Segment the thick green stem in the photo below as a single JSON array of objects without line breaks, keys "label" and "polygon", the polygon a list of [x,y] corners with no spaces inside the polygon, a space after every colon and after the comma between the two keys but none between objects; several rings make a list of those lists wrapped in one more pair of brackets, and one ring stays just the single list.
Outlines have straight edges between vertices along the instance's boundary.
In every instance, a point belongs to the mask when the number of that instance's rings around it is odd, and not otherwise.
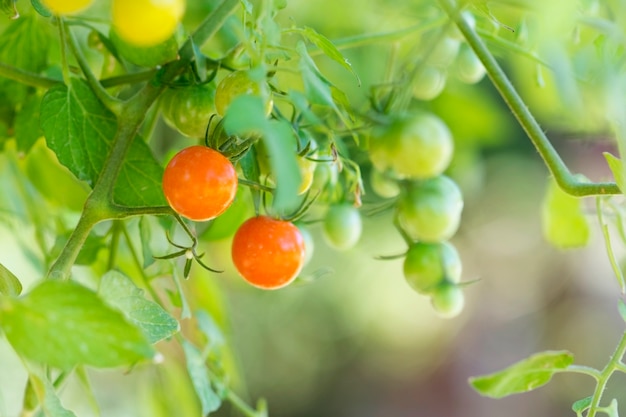
[{"label": "thick green stem", "polygon": [[602,395],[611,376],[614,372],[620,369],[621,365],[621,361],[626,351],[626,331],[622,336],[617,347],[610,360],[600,374],[590,405],[589,410],[586,417],[594,417],[600,409],[599,405],[602,397]]},{"label": "thick green stem", "polygon": [[194,55],[192,46],[192,42],[199,46],[201,46],[216,33],[222,27],[226,20],[235,10],[239,4],[240,0],[224,0],[200,25],[192,35],[190,39],[182,46],[179,52],[181,59],[191,61]]},{"label": "thick green stem", "polygon": [[72,52],[75,57],[93,92],[104,105],[112,112],[117,115],[120,114],[122,102],[110,95],[108,93],[100,83],[93,73],[77,42],[76,38],[71,29],[66,26],[64,21],[60,19],[59,24],[66,35]]},{"label": "thick green stem", "polygon": [[484,43],[467,21],[459,14],[452,0],[439,0],[440,4],[449,16],[457,25],[459,29],[463,34],[467,42],[482,62],[492,82],[524,130],[543,159],[548,168],[561,188],[568,193],[578,197],[594,195],[622,194],[615,183],[595,183],[581,182],[572,174],[550,142],[534,117],[511,83],[506,75]]},{"label": "thick green stem", "polygon": [[47,276],[48,279],[59,279],[66,280],[70,278],[70,270],[76,259],[89,234],[94,225],[103,219],[93,216],[94,212],[86,207],[77,224],[73,232],[70,236],[59,256],[52,265]]}]

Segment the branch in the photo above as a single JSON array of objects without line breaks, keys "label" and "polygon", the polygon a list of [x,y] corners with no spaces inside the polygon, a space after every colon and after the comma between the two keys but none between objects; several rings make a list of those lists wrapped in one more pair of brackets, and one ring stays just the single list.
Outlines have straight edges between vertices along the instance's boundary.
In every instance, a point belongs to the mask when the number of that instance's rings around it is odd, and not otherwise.
[{"label": "branch", "polygon": [[182,60],[191,60],[193,57],[193,43],[199,47],[203,45],[208,40],[222,27],[226,20],[235,10],[239,4],[240,0],[225,0],[214,10],[213,10],[194,32],[190,38],[183,45],[180,49],[179,54]]},{"label": "branch", "polygon": [[20,69],[4,63],[0,63],[0,77],[4,77],[21,83],[29,86],[36,87],[49,88],[63,82],[60,80],[41,76],[35,73]]},{"label": "branch", "polygon": [[522,127],[543,159],[547,167],[560,187],[569,194],[579,197],[594,195],[622,194],[615,183],[610,182],[602,183],[592,183],[579,181],[570,171],[554,148],[536,120],[480,37],[461,15],[452,0],[438,0],[441,6],[455,23],[463,34],[467,42],[482,62],[492,82]]},{"label": "branch", "polygon": [[95,76],[92,71],[85,57],[79,47],[75,36],[71,30],[66,26],[64,21],[59,20],[59,24],[62,25],[63,29],[67,35],[70,47],[77,61],[91,88],[100,101],[111,111],[116,115],[119,115],[122,109],[122,102],[109,94]]}]

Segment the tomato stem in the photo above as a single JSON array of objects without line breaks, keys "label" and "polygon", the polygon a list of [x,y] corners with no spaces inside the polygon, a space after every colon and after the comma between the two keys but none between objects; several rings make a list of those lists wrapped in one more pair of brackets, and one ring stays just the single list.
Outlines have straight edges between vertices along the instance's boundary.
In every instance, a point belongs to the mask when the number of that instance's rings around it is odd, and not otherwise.
[{"label": "tomato stem", "polygon": [[78,63],[93,92],[104,105],[112,112],[117,115],[119,115],[122,109],[120,100],[110,95],[100,83],[93,73],[85,57],[79,47],[76,38],[70,28],[69,29],[63,20],[59,19],[59,23],[62,27],[62,33],[64,33],[68,41],[70,48]]},{"label": "tomato stem", "polygon": [[615,183],[609,182],[595,183],[580,181],[569,170],[520,96],[494,57],[476,32],[462,16],[452,0],[439,0],[440,4],[452,21],[454,21],[470,46],[482,62],[492,82],[505,102],[512,112],[543,159],[547,167],[560,187],[569,194],[579,197],[597,195],[622,194]]}]

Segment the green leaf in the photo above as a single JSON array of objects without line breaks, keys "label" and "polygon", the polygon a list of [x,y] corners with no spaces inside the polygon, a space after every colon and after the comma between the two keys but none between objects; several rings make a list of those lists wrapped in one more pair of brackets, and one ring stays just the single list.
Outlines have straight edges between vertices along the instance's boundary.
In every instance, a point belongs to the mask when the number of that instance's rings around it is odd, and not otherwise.
[{"label": "green leaf", "polygon": [[46,17],[51,17],[52,13],[44,6],[43,5],[40,0],[31,0],[31,3],[33,7],[41,16]]},{"label": "green leaf", "polygon": [[300,56],[300,64],[299,66],[304,84],[306,96],[310,103],[330,107],[337,110],[331,91],[331,83],[322,74],[309,54],[303,42],[299,42],[296,48]]},{"label": "green leaf", "polygon": [[39,138],[43,136],[43,133],[40,128],[39,124],[41,97],[36,94],[31,94],[25,99],[16,115],[14,123],[15,135],[18,150],[27,153]]},{"label": "green leaf", "polygon": [[85,183],[78,181],[74,175],[65,167],[60,164],[57,159],[55,154],[46,146],[44,140],[38,140],[31,149],[25,159],[25,170],[29,180],[35,187],[48,201],[54,205],[64,207],[77,212],[82,210],[88,194],[89,189]]},{"label": "green leaf", "polygon": [[185,355],[187,363],[187,369],[193,385],[200,400],[202,411],[202,415],[206,415],[218,409],[221,404],[221,399],[213,389],[208,375],[208,371],[201,354],[198,349],[186,340],[182,340],[182,345]]},{"label": "green leaf", "polygon": [[135,286],[133,282],[127,277],[121,273],[116,271],[109,271],[102,278],[100,284],[98,293],[106,303],[122,312],[129,321],[141,329],[150,343],[155,343],[163,339],[170,337],[179,331],[179,323],[157,303],[146,299],[143,295],[143,290]]},{"label": "green leaf", "polygon": [[584,246],[589,242],[590,230],[589,222],[583,211],[582,199],[569,195],[559,187],[554,179],[550,177],[548,186],[544,198],[542,210],[542,228],[544,236],[548,242],[557,247],[562,249],[577,248]]},{"label": "green leaf", "polygon": [[4,299],[0,309],[0,323],[7,339],[19,355],[34,362],[66,370],[81,364],[102,368],[132,365],[141,360],[153,358],[155,351],[138,328],[130,324],[121,313],[109,307],[92,291],[72,281],[44,281],[23,297],[16,299]]},{"label": "green leaf", "polygon": [[22,292],[22,286],[18,278],[14,274],[1,264],[0,265],[0,294],[17,297]]},{"label": "green leaf", "polygon": [[592,399],[592,395],[588,397],[584,398],[577,401],[572,404],[572,409],[577,415],[581,415],[582,411],[583,412],[590,407]]},{"label": "green leaf", "polygon": [[625,304],[624,300],[620,299],[618,302],[618,311],[623,320],[626,322],[626,302]]},{"label": "green leaf", "polygon": [[278,211],[288,211],[297,206],[298,200],[297,195],[300,182],[300,173],[296,159],[296,139],[290,124],[283,120],[268,120],[265,115],[264,104],[261,98],[247,95],[243,95],[236,98],[229,106],[224,121],[224,127],[228,133],[240,136],[253,135],[261,135],[261,139],[266,147],[269,156],[271,169],[277,181],[273,203],[273,207]]},{"label": "green leaf", "polygon": [[[0,36],[0,62],[9,64],[17,68],[38,73],[47,67],[48,48],[52,38],[46,30],[47,25],[43,24],[39,17],[34,14],[29,14],[11,22]],[[0,89],[6,93],[6,97],[12,105],[16,105],[24,101],[28,88],[22,84],[0,77]]]},{"label": "green leaf", "polygon": [[573,361],[573,355],[566,351],[546,351],[532,356],[493,374],[470,378],[469,382],[475,390],[484,396],[495,398],[500,398],[514,394],[531,391],[548,383],[555,373],[565,370]]},{"label": "green leaf", "polygon": [[610,153],[605,151],[603,154],[607,162],[609,167],[612,172],[616,183],[619,188],[623,193],[626,189],[626,173],[623,166],[622,161]]},{"label": "green leaf", "polygon": [[297,164],[296,155],[294,150],[295,136],[288,122],[283,120],[279,121],[271,121],[269,126],[263,137],[270,160],[271,167],[276,179],[276,191],[274,195],[273,206],[278,212],[285,212],[291,210],[297,205],[298,201],[297,197],[299,185],[301,181],[301,175]]},{"label": "green leaf", "polygon": [[195,316],[197,320],[199,329],[202,331],[207,338],[208,343],[207,346],[210,350],[221,348],[225,343],[225,339],[221,329],[212,316],[203,310],[199,310],[195,312]]},{"label": "green leaf", "polygon": [[114,199],[118,204],[130,207],[139,206],[167,206],[162,190],[163,167],[156,161],[150,148],[140,137],[136,137],[132,144],[126,157],[114,189]]},{"label": "green leaf", "polygon": [[65,85],[59,85],[49,89],[42,100],[41,111],[41,123],[48,145],[56,154],[60,162],[71,170],[78,179],[85,181],[91,185],[95,182],[111,146],[112,140],[116,133],[116,120],[114,114],[104,107],[84,80],[72,78],[69,87]]},{"label": "green leaf", "polygon": [[361,82],[358,76],[349,62],[331,41],[323,35],[319,33],[312,28],[308,27],[294,29],[300,33],[319,48],[325,55],[352,73],[360,86]]},{"label": "green leaf", "polygon": [[31,368],[29,371],[29,382],[37,395],[43,411],[47,417],[77,417],[74,413],[64,408],[57,394],[53,385],[44,374],[41,370],[35,370]]},{"label": "green leaf", "polygon": [[[59,85],[51,88],[44,96],[41,107],[41,125],[48,145],[56,154],[60,162],[68,168],[79,179],[93,185],[103,167],[117,130],[116,117],[101,104],[84,79],[71,78],[70,87]],[[114,191],[114,198],[118,204],[128,206],[157,206],[166,204],[161,188],[162,168],[156,160],[147,144],[137,137],[132,143],[121,170]]]}]

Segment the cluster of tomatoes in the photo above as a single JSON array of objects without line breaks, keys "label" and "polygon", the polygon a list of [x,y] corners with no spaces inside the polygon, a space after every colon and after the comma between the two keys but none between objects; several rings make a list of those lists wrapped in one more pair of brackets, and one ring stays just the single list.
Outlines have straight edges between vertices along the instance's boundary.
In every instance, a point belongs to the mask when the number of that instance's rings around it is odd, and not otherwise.
[{"label": "cluster of tomatoes", "polygon": [[[144,0],[112,0],[112,20],[114,31],[118,36],[130,44],[142,47],[147,47],[159,44],[172,37],[182,19],[185,9],[185,0],[162,0],[158,1]],[[93,4],[95,0],[42,0],[43,5],[53,13],[60,16],[76,14],[86,9]]]},{"label": "cluster of tomatoes", "polygon": [[[423,52],[411,83],[413,97],[419,100],[426,101],[432,100],[441,94],[445,87],[449,76],[453,75],[458,80],[466,84],[475,84],[484,78],[486,71],[480,60],[457,29],[452,30],[444,31],[436,30],[425,33],[420,44]],[[475,27],[476,23],[474,16],[467,10],[462,12],[462,16],[470,26]]]},{"label": "cluster of tomatoes", "polygon": [[[181,150],[170,160],[165,169],[162,183],[164,195],[174,211],[184,217],[194,221],[207,221],[215,219],[226,211],[234,201],[237,192],[238,178],[236,168],[228,158],[217,150],[203,145],[194,145]],[[290,221],[265,215],[258,215],[247,220],[237,230],[232,241],[232,260],[240,275],[251,284],[262,289],[276,289],[286,286],[297,277],[305,263],[305,240],[301,231]],[[205,136],[207,125],[214,115],[223,116],[233,99],[240,95],[259,95],[260,89],[258,84],[250,80],[246,72],[234,71],[225,76],[215,88],[214,83],[176,87],[166,90],[161,103],[162,113],[166,122],[186,136],[199,138]],[[271,101],[267,107],[271,111]]]},{"label": "cluster of tomatoes", "polygon": [[433,114],[424,111],[390,116],[388,120],[373,129],[370,139],[370,156],[374,168],[371,174],[371,185],[375,192],[383,197],[396,198],[395,206],[397,226],[409,245],[404,261],[404,275],[410,286],[419,293],[430,296],[434,309],[443,316],[451,317],[459,314],[464,305],[464,297],[459,284],[461,277],[461,262],[458,252],[448,240],[455,234],[460,224],[463,201],[461,193],[455,182],[443,174],[450,162],[453,154],[453,143],[451,134],[443,121]]}]

